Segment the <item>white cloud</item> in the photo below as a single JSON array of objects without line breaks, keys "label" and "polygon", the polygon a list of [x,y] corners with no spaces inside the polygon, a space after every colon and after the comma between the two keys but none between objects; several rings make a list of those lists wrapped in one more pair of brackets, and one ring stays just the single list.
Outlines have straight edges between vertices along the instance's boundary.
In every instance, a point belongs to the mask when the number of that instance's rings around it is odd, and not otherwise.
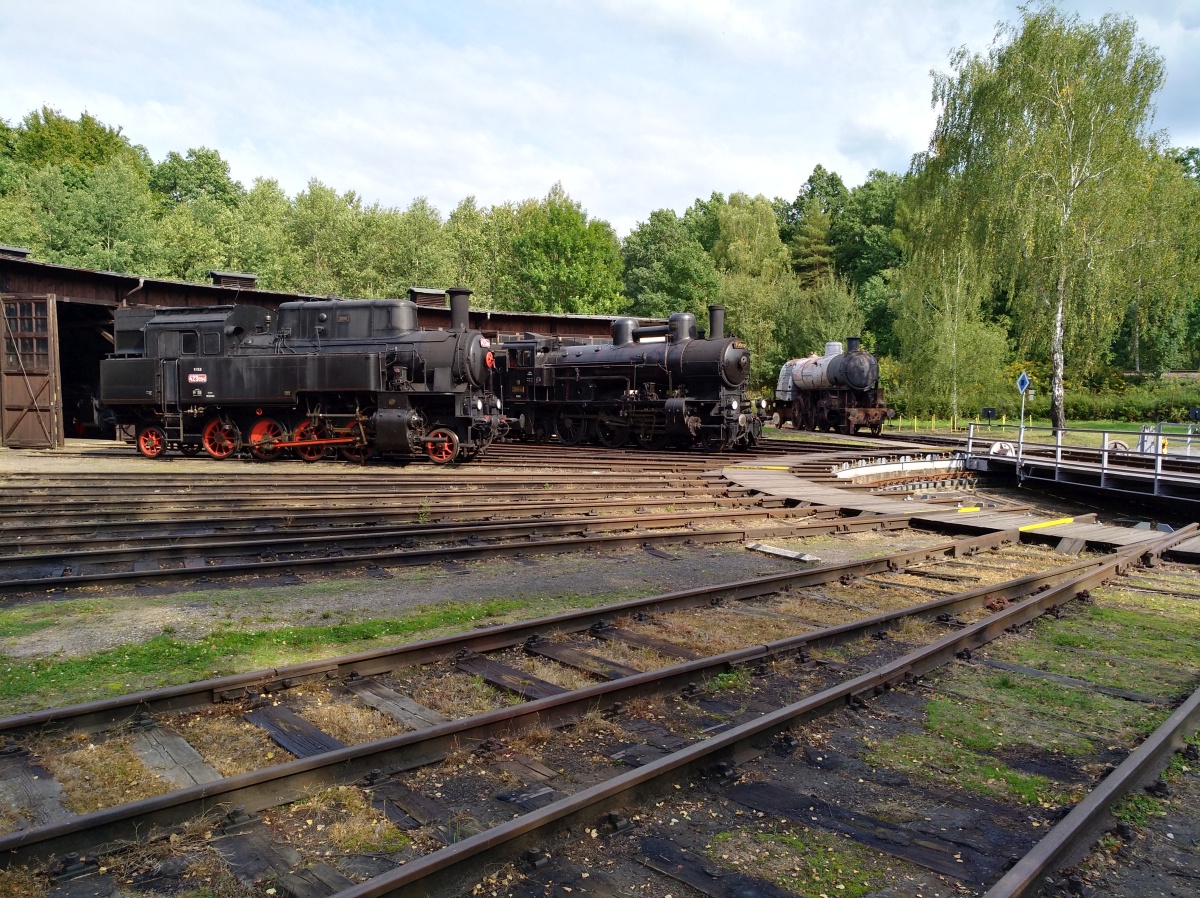
[{"label": "white cloud", "polygon": [[[293,194],[313,179],[386,205],[403,206],[424,195],[446,214],[468,193],[485,204],[542,195],[557,180],[585,207],[624,233],[656,207],[682,208],[715,190],[792,196],[818,162],[856,184],[874,167],[901,171],[926,144],[935,116],[929,105],[931,69],[944,69],[954,46],[986,50],[998,21],[1017,18],[1016,3],[880,3],[705,0],[609,0],[593,5],[568,2],[367,3],[113,0],[104,4],[51,1],[10,7],[0,20],[7,75],[0,83],[0,116],[12,121],[43,102],[73,115],[85,109],[147,146],[154,158],[204,144],[222,151],[237,178],[274,177]],[[1159,127],[1170,127],[1175,144],[1200,144],[1195,96],[1200,76],[1200,17],[1194,5],[1141,5],[1135,11],[1144,38],[1164,52],[1171,75],[1159,105]],[[1076,6],[1086,18],[1105,12],[1084,2]]]}]

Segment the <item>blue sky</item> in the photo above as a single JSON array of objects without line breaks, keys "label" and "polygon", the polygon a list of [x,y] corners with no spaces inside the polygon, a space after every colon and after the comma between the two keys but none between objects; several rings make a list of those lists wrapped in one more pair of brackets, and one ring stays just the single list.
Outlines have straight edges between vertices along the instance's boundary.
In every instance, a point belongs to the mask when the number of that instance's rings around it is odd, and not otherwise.
[{"label": "blue sky", "polygon": [[[543,195],[556,180],[593,216],[608,219],[622,235],[657,208],[682,209],[715,190],[792,197],[817,163],[858,184],[873,167],[900,172],[927,143],[936,113],[930,106],[931,69],[946,70],[952,48],[988,49],[998,23],[1019,18],[1016,2],[896,2],[669,0],[366,2],[249,2],[209,0],[73,2],[0,0],[0,116],[11,122],[44,103],[73,116],[85,109],[107,123],[120,125],[155,158],[201,145],[216,148],[230,161],[235,178],[274,177],[292,195],[313,179],[386,206],[403,206],[424,195],[446,215],[467,194],[485,205]],[[1059,6],[1091,20],[1111,10],[1134,16],[1143,39],[1163,53],[1169,74],[1155,121],[1176,146],[1200,145],[1200,0],[1111,4],[1082,1]]]}]

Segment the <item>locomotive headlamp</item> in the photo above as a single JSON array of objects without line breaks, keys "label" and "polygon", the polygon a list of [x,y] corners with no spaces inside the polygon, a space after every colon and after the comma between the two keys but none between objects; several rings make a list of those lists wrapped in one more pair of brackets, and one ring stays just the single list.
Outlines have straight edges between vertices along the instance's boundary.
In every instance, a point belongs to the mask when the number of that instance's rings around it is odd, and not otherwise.
[{"label": "locomotive headlamp", "polygon": [[475,405],[477,410],[482,412],[483,408],[483,403],[482,399],[476,399]]},{"label": "locomotive headlamp", "polygon": [[765,411],[767,407],[767,400],[764,398],[759,400],[760,407]]},{"label": "locomotive headlamp", "polygon": [[738,409],[739,405],[738,401],[735,399],[732,400],[730,405],[731,409],[735,411]]}]

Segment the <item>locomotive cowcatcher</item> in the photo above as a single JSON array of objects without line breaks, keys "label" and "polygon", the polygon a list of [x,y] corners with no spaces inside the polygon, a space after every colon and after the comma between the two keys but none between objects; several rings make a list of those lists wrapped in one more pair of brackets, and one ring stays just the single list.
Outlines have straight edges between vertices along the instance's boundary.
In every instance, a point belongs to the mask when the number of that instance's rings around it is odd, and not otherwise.
[{"label": "locomotive cowcatcher", "polygon": [[297,301],[280,304],[277,314],[256,305],[116,310],[115,352],[101,363],[101,400],[114,411],[119,428],[143,455],[154,459],[170,449],[224,459],[245,448],[258,459],[269,460],[289,451],[306,461],[317,461],[335,450],[348,460],[362,461],[374,453],[427,456],[437,464],[473,458],[497,437],[501,419],[499,405],[487,386],[494,358],[488,340],[468,323],[469,290],[452,288],[450,330],[419,330],[416,304],[410,299]]},{"label": "locomotive cowcatcher", "polygon": [[666,324],[639,327],[636,318],[622,317],[612,323],[612,344],[594,344],[527,333],[522,339],[503,341],[496,359],[495,392],[504,402],[510,436],[543,442],[555,434],[563,444],[574,445],[593,439],[606,447],[620,447],[632,438],[645,449],[698,445],[713,448],[745,448],[754,444],[762,432],[758,409],[744,396],[751,363],[745,342],[724,336],[723,307],[710,306],[710,337],[698,336],[694,314],[673,313]]}]

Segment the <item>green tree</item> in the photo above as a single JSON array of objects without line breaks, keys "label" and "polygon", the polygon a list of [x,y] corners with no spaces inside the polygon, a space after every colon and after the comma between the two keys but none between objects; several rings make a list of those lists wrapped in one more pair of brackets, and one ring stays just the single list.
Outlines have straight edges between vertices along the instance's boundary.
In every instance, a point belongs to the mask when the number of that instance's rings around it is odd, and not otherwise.
[{"label": "green tree", "polygon": [[823,353],[824,344],[829,341],[844,341],[847,337],[861,335],[863,327],[863,319],[857,305],[853,286],[847,279],[828,274],[812,285],[806,285],[798,278],[788,278],[781,283],[779,308],[775,327],[776,349],[770,368],[775,371],[788,359]]},{"label": "green tree", "polygon": [[770,202],[761,194],[752,198],[744,193],[733,193],[727,202],[717,208],[718,235],[710,252],[717,267],[724,271],[772,281],[781,276],[787,268],[788,254],[779,237],[774,211]]},{"label": "green tree", "polygon": [[461,201],[448,218],[444,227],[446,246],[449,257],[454,285],[468,287],[474,291],[473,303],[487,307],[492,301],[492,277],[490,271],[486,212],[480,209],[474,196],[468,196]]},{"label": "green tree", "polygon": [[752,351],[752,383],[759,386],[773,383],[778,372],[772,368],[779,353],[775,345],[777,320],[783,283],[788,276],[788,252],[779,237],[774,207],[763,195],[751,197],[744,193],[733,193],[727,202],[714,207],[719,230],[711,251],[712,258],[720,273],[720,299],[726,307],[730,332],[744,339]]},{"label": "green tree", "polygon": [[117,156],[112,161],[82,173],[69,162],[42,168],[31,177],[31,193],[37,203],[46,239],[42,250],[49,261],[76,266],[127,273],[155,275],[160,273],[158,237],[154,219],[155,204],[149,189],[147,169],[137,157]]},{"label": "green tree", "polygon": [[300,270],[301,264],[299,252],[289,239],[285,231],[285,225],[292,213],[291,202],[276,180],[259,178],[238,204],[229,267],[234,270],[256,273],[259,277],[258,286],[265,289],[286,290],[301,281]]},{"label": "green tree", "polygon": [[[952,73],[935,76],[934,102],[942,107],[928,152],[914,163],[918,177],[959,182],[946,214],[968,234],[973,259],[988,267],[977,276],[990,276],[1009,291],[1017,323],[1027,342],[1048,343],[1051,366],[1051,416],[1054,427],[1064,427],[1064,370],[1067,353],[1074,353],[1083,371],[1101,361],[1124,314],[1130,284],[1124,272],[1128,254],[1139,238],[1134,223],[1145,196],[1147,159],[1154,143],[1146,132],[1152,113],[1152,98],[1163,82],[1163,61],[1138,38],[1133,20],[1109,14],[1093,25],[1049,7],[1023,11],[1020,26],[1003,28],[987,57],[961,50],[952,57]],[[947,231],[953,252],[959,237]]]},{"label": "green tree", "polygon": [[86,170],[107,164],[120,157],[144,158],[144,150],[132,148],[119,127],[113,128],[100,122],[85,111],[77,121],[46,105],[39,110],[31,111],[16,129],[9,128],[7,138],[13,158],[35,169],[71,162]]},{"label": "green tree", "polygon": [[712,252],[720,234],[719,212],[726,204],[723,194],[714,191],[708,200],[697,199],[684,213],[683,221],[690,234],[707,252]]},{"label": "green tree", "polygon": [[283,229],[297,264],[286,273],[288,288],[314,294],[335,295],[342,292],[345,273],[354,266],[353,247],[356,234],[356,217],[362,213],[361,200],[352,190],[340,195],[333,189],[313,178],[306,190],[296,196],[284,221]]},{"label": "green tree", "polygon": [[521,311],[608,314],[621,311],[627,304],[620,292],[621,260],[619,242],[611,226],[603,220],[589,218],[578,202],[571,200],[560,184],[555,184],[547,195],[521,223],[521,227],[512,242],[516,296]]},{"label": "green tree", "polygon": [[1140,372],[1160,373],[1183,361],[1186,350],[1188,306],[1200,286],[1200,232],[1196,217],[1200,209],[1200,183],[1189,178],[1177,158],[1163,153],[1150,161],[1147,186],[1140,194],[1144,200],[1132,226],[1137,230],[1123,272],[1129,284],[1128,305],[1122,330],[1115,347],[1118,363]]},{"label": "green tree", "polygon": [[221,157],[218,151],[202,147],[188,150],[185,157],[172,150],[163,161],[154,166],[150,178],[150,188],[175,203],[190,202],[204,197],[231,206],[235,205],[245,192],[241,183],[231,179],[228,162]]},{"label": "green tree", "polygon": [[832,213],[829,239],[834,248],[834,257],[839,275],[849,277],[859,289],[872,277],[897,266],[901,262],[904,239],[897,225],[897,213],[903,187],[902,176],[873,169],[865,182],[850,191],[842,208]]},{"label": "green tree", "polygon": [[719,282],[712,260],[672,209],[654,210],[647,221],[638,224],[622,243],[625,294],[632,303],[631,313],[647,317],[665,317],[675,311],[687,311],[696,315],[699,321],[705,320],[706,306],[716,300]]},{"label": "green tree", "polygon": [[818,164],[800,189],[795,199],[789,203],[780,199],[775,200],[775,205],[781,240],[787,245],[793,241],[799,230],[799,224],[804,217],[818,213],[830,219],[844,210],[849,194],[842,179],[837,173],[826,170],[822,165]]},{"label": "green tree", "polygon": [[925,206],[931,219],[923,233],[928,234],[898,276],[898,290],[893,297],[895,340],[907,407],[923,411],[946,410],[956,419],[967,409],[982,407],[992,395],[1007,353],[1005,329],[986,320],[982,307],[989,290],[989,282],[980,270],[981,263],[964,231],[942,234],[939,207],[935,202]]}]

